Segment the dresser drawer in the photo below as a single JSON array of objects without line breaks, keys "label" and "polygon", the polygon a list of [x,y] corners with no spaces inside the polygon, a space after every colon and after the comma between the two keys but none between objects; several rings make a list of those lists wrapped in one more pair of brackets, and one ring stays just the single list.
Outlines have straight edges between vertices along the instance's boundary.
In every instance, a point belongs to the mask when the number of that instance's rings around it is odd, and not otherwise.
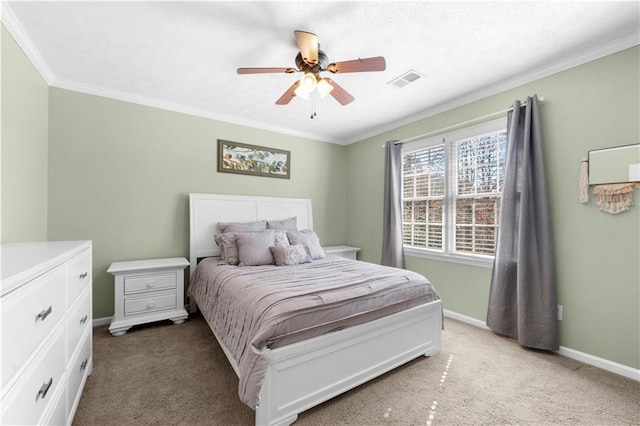
[{"label": "dresser drawer", "polygon": [[73,359],[70,367],[68,371],[67,406],[71,411],[79,401],[80,396],[79,391],[83,378],[86,377],[91,361],[91,333],[87,333],[83,337],[80,350]]},{"label": "dresser drawer", "polygon": [[175,289],[177,284],[177,275],[175,271],[172,272],[152,274],[125,276],[124,281],[124,293],[129,294],[153,290],[170,289]]},{"label": "dresser drawer", "polygon": [[70,358],[73,354],[81,337],[88,328],[91,327],[91,300],[89,291],[85,291],[66,319],[65,324],[67,335],[67,357]]},{"label": "dresser drawer", "polygon": [[126,298],[124,304],[124,315],[132,315],[149,312],[166,309],[173,309],[177,307],[176,298],[177,300],[176,293],[161,293],[157,294],[150,294],[140,298]]},{"label": "dresser drawer", "polygon": [[2,299],[1,321],[2,339],[3,343],[1,364],[2,388],[4,388],[37,347],[61,320],[65,313],[65,281],[64,266],[59,266],[36,279],[28,286],[16,290]]},{"label": "dresser drawer", "polygon": [[67,281],[68,288],[67,291],[67,303],[70,307],[91,281],[91,252],[87,250],[70,260],[66,265]]},{"label": "dresser drawer", "polygon": [[60,386],[57,393],[52,396],[51,406],[40,420],[39,424],[56,426],[59,425],[71,425],[71,423],[67,421],[67,412],[66,405],[67,399],[66,386]]},{"label": "dresser drawer", "polygon": [[59,326],[56,330],[52,340],[36,358],[34,362],[7,395],[6,399],[3,403],[2,424],[9,425],[15,425],[19,424],[32,425],[37,424],[45,411],[50,404],[56,404],[55,396],[61,396],[60,386],[64,386],[65,358],[64,335],[63,327]]}]

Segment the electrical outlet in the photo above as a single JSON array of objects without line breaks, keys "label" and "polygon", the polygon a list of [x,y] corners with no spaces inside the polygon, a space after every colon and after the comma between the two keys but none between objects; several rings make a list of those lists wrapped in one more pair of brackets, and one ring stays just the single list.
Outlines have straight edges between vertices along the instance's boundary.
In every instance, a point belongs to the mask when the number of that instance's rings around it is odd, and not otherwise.
[{"label": "electrical outlet", "polygon": [[557,307],[557,316],[559,321],[562,321],[563,315],[563,305],[558,304]]}]

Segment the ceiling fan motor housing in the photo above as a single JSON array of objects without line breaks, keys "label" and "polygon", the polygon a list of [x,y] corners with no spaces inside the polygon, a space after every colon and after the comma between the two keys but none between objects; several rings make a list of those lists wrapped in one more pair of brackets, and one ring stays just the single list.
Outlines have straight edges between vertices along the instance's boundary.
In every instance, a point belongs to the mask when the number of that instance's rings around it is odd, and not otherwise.
[{"label": "ceiling fan motor housing", "polygon": [[325,69],[328,63],[328,56],[322,51],[318,49],[318,62],[313,65],[306,63],[302,57],[302,54],[299,52],[296,57],[295,60],[296,65],[300,71],[307,72],[311,72],[315,74],[319,73],[323,69]]}]

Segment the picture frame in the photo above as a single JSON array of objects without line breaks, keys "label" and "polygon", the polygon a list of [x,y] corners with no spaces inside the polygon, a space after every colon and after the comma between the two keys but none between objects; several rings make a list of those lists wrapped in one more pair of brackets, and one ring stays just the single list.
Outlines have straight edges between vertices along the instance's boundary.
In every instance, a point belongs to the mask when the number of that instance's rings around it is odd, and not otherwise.
[{"label": "picture frame", "polygon": [[247,144],[223,140],[218,139],[218,163],[217,172],[290,179],[291,161],[291,155],[289,151]]}]

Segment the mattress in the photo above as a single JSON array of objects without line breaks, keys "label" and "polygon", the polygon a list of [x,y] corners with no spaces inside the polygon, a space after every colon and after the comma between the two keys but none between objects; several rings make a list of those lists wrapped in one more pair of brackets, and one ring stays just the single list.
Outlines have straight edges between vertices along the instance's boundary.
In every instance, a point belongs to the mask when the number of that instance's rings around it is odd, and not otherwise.
[{"label": "mattress", "polygon": [[217,258],[208,258],[201,261],[192,276],[189,291],[209,325],[237,362],[239,369],[239,396],[242,402],[254,409],[257,404],[271,349],[364,322],[439,299],[437,291],[426,278],[415,272],[332,256],[306,264],[280,267],[274,265],[247,267],[220,265]]}]

